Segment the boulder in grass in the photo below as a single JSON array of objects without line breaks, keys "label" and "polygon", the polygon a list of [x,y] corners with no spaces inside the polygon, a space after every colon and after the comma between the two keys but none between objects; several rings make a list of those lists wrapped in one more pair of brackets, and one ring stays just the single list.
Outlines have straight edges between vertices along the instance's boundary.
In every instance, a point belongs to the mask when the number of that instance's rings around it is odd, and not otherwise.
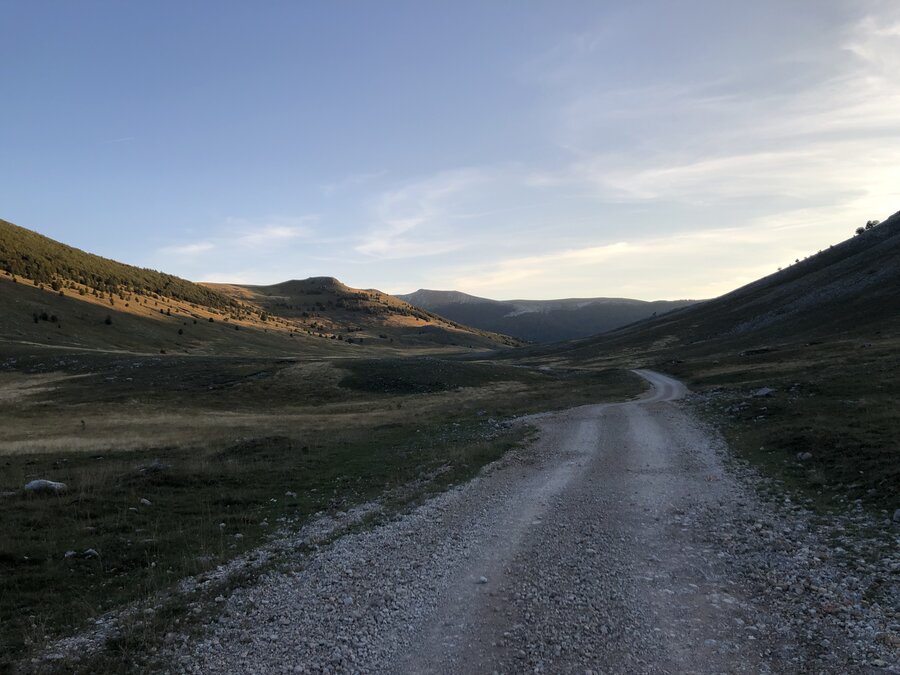
[{"label": "boulder in grass", "polygon": [[60,494],[67,491],[68,487],[65,483],[53,481],[45,479],[37,479],[29,482],[23,488],[23,493],[31,495],[43,495]]}]

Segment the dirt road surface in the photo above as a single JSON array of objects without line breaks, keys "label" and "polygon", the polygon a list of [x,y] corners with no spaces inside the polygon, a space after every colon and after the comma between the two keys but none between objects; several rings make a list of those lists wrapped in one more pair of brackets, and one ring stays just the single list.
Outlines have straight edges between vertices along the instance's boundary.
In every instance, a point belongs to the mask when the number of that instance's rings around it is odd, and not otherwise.
[{"label": "dirt road surface", "polygon": [[[654,386],[643,398],[623,403],[587,406],[528,418],[541,432],[534,442],[485,470],[479,477],[430,501],[412,513],[365,532],[344,536],[293,566],[223,600],[224,612],[200,640],[181,636],[167,651],[169,667],[186,672],[636,673],[896,672],[898,608],[863,599],[870,575],[886,572],[871,566],[854,569],[810,524],[808,513],[792,504],[764,504],[740,468],[731,468],[721,442],[677,401],[687,393],[681,383],[651,371],[636,371]],[[898,559],[887,557],[887,575],[897,571]]]}]

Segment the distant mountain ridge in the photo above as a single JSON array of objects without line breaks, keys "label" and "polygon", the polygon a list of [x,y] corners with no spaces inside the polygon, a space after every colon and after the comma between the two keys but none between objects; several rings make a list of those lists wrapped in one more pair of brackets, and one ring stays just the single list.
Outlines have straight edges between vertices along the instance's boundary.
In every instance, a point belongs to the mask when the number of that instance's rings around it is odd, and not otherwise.
[{"label": "distant mountain ridge", "polygon": [[694,304],[695,300],[647,301],[623,298],[573,298],[550,300],[532,300],[522,299],[501,301],[470,295],[462,292],[420,289],[412,293],[394,296],[408,303],[469,326],[513,336],[525,340],[542,343],[562,341],[587,337],[612,330],[628,324]]}]

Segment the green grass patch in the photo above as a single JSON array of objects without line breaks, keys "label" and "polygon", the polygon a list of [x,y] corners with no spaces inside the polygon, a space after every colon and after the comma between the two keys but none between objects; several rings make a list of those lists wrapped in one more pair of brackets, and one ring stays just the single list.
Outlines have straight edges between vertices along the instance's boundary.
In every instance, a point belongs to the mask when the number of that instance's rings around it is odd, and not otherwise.
[{"label": "green grass patch", "polygon": [[463,425],[448,425],[435,422],[309,435],[299,439],[271,437],[251,438],[215,453],[186,449],[161,449],[151,452],[113,452],[102,455],[36,455],[3,458],[3,488],[18,486],[37,476],[50,476],[69,485],[67,494],[31,498],[21,494],[0,499],[0,516],[7,534],[0,548],[0,653],[8,660],[55,637],[77,629],[86,619],[136,599],[146,598],[185,576],[196,574],[261,543],[278,527],[300,524],[316,512],[344,509],[415,482],[418,488],[402,493],[402,501],[417,498],[466,478],[505,452],[520,437],[518,432],[501,436],[487,421]]},{"label": "green grass patch", "polygon": [[348,374],[338,384],[343,388],[365,392],[397,395],[440,392],[462,387],[480,386],[493,382],[506,380],[510,381],[533,380],[535,376],[532,372],[507,366],[432,358],[408,358],[404,359],[377,359],[355,360],[347,365]]},{"label": "green grass patch", "polygon": [[[774,345],[765,351],[711,355],[658,364],[659,368],[685,379],[697,392],[715,392],[707,409],[734,449],[769,475],[809,498],[822,509],[838,508],[850,501],[859,500],[870,510],[893,512],[900,504],[900,410],[896,405],[900,392],[895,374],[900,368],[897,339],[885,337],[869,342],[856,340]],[[753,392],[765,386],[776,390],[770,397],[753,396]]]}]

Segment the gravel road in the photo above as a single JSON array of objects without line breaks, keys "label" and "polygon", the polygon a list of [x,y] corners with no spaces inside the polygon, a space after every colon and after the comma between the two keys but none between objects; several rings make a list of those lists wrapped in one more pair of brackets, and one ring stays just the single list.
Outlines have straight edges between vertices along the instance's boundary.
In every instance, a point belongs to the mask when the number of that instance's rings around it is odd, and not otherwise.
[{"label": "gravel road", "polygon": [[679,382],[650,371],[636,371],[654,386],[651,393],[636,401],[583,407],[524,419],[541,432],[535,441],[487,468],[475,480],[432,499],[412,513],[365,532],[348,535],[223,600],[221,614],[200,639],[174,635],[162,655],[166,670],[209,673],[370,672],[399,673],[640,673],[895,672],[900,638],[896,583],[900,570],[897,527],[876,523],[878,534],[842,547],[836,535],[866,516],[824,524],[790,500],[766,501],[758,495],[759,478],[731,462],[720,441],[678,401],[688,393]]}]

